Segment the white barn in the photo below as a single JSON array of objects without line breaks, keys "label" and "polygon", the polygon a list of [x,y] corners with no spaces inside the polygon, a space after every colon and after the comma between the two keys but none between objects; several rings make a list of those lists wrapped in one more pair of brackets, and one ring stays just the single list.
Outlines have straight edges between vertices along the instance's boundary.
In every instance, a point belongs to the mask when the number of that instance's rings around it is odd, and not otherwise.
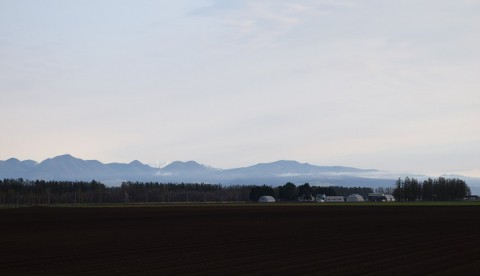
[{"label": "white barn", "polygon": [[389,194],[385,194],[386,200],[387,201],[389,201],[394,202],[395,200],[394,196]]},{"label": "white barn", "polygon": [[363,202],[365,201],[363,197],[361,195],[357,194],[353,194],[349,195],[346,199],[346,202]]}]

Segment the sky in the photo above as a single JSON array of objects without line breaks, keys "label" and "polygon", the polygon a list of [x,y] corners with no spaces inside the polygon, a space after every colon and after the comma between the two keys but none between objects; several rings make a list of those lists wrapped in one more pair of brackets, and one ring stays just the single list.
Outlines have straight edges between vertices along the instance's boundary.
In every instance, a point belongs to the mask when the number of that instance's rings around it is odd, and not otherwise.
[{"label": "sky", "polygon": [[194,160],[218,168],[232,168],[279,160],[294,160],[319,165],[337,165],[431,174],[454,173],[480,177],[480,1],[464,0],[381,1],[377,0],[315,0],[309,1],[259,0],[188,0],[184,1],[104,0],[69,1],[61,0],[0,0],[0,161],[13,157],[38,161],[67,153],[83,159],[96,159],[105,163],[138,160],[144,163]]}]

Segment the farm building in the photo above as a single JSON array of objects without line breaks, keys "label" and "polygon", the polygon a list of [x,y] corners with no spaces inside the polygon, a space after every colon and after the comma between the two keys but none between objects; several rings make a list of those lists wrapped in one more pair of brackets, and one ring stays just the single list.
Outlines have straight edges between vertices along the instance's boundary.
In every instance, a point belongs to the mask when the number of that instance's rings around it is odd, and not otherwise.
[{"label": "farm building", "polygon": [[276,202],[275,198],[271,196],[261,196],[258,200],[258,202],[265,203]]},{"label": "farm building", "polygon": [[472,201],[476,201],[480,200],[480,197],[477,195],[470,195],[464,198],[466,199],[463,200]]},{"label": "farm building", "polygon": [[394,196],[389,194],[385,194],[386,200],[387,201],[394,202],[395,200]]},{"label": "farm building", "polygon": [[297,196],[297,201],[315,201],[315,198],[311,195],[302,195],[298,197]]},{"label": "farm building", "polygon": [[345,197],[343,196],[326,196],[325,198],[325,202],[329,203],[330,202],[345,202]]},{"label": "farm building", "polygon": [[360,195],[358,194],[353,194],[349,195],[346,199],[346,202],[364,202],[364,198]]},{"label": "farm building", "polygon": [[395,197],[394,199],[393,195],[380,193],[369,193],[368,196],[368,200],[372,202],[388,202],[395,201]]},{"label": "farm building", "polygon": [[315,201],[318,202],[323,202],[321,203],[325,202],[326,196],[325,194],[317,194],[315,197]]}]

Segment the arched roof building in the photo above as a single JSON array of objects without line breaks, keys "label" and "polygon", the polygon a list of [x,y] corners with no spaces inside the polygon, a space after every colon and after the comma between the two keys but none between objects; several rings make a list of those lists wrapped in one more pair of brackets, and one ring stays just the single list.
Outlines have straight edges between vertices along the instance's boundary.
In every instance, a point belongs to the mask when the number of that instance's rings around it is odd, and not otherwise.
[{"label": "arched roof building", "polygon": [[267,203],[272,202],[276,202],[275,198],[271,196],[261,196],[258,200],[258,202]]},{"label": "arched roof building", "polygon": [[349,195],[346,199],[346,202],[364,202],[364,198],[360,195],[358,194],[353,194]]}]

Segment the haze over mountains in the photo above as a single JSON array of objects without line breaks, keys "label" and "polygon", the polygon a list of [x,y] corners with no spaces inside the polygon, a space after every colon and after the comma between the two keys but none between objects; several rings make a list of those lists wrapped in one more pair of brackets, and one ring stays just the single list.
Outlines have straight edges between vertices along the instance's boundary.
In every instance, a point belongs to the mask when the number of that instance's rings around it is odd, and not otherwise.
[{"label": "haze over mountains", "polygon": [[[367,187],[392,186],[397,178],[406,176],[372,169],[363,169],[340,166],[319,166],[293,161],[282,160],[270,163],[261,163],[246,167],[227,169],[220,169],[211,167],[192,161],[185,162],[176,161],[162,168],[155,168],[144,164],[138,161],[133,161],[129,163],[102,163],[96,160],[83,160],[67,154],[44,160],[40,163],[30,160],[21,161],[15,158],[0,162],[0,178],[15,178],[53,180],[90,181],[94,179],[109,185],[119,185],[124,181],[187,182],[233,185],[237,184],[244,185],[282,185],[289,181],[300,184],[307,182],[314,185],[369,186]],[[479,178],[467,178],[467,183],[471,186],[480,186]],[[421,178],[426,176],[410,174],[408,176]]]}]

